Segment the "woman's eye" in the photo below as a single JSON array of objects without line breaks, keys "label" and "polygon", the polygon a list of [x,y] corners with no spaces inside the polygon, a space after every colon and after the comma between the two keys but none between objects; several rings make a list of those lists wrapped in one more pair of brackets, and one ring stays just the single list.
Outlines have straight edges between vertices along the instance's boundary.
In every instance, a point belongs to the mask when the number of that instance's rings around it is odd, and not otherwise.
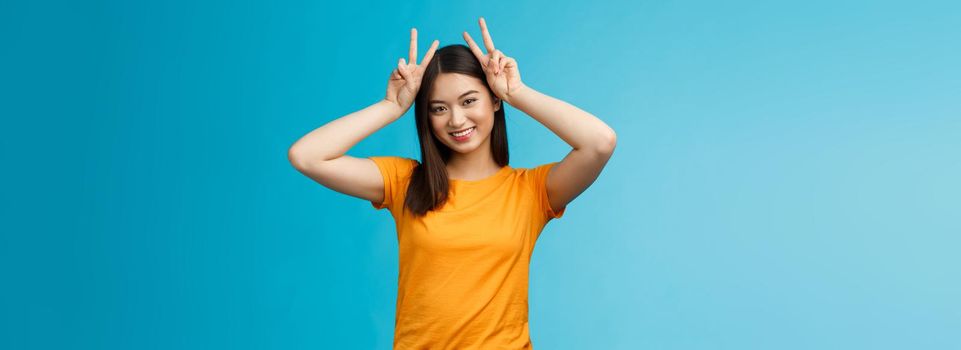
[{"label": "woman's eye", "polygon": [[[440,106],[432,108],[429,110],[433,113],[438,113],[442,112],[445,108],[446,107]],[[470,99],[465,100],[464,104],[470,104],[476,101],[478,99],[474,98],[470,98]]]}]

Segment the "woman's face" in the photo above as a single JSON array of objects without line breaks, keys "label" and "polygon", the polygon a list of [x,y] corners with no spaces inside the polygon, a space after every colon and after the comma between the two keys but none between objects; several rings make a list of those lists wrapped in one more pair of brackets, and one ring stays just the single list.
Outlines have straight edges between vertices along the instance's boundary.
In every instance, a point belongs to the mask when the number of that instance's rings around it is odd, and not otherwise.
[{"label": "woman's face", "polygon": [[433,89],[429,98],[428,117],[435,137],[455,152],[463,154],[469,153],[479,149],[489,150],[489,136],[493,127],[494,112],[501,108],[501,103],[494,101],[485,83],[478,79],[468,75],[456,73],[441,73],[434,82]]}]

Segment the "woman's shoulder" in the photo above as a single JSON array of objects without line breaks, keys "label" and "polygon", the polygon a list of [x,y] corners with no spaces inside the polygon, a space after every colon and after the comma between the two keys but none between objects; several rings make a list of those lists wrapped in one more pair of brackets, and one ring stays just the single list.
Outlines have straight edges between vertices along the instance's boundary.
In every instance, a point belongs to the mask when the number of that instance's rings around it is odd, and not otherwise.
[{"label": "woman's shoulder", "polygon": [[552,167],[559,163],[557,162],[551,162],[524,168],[514,168],[518,180],[528,187],[536,191],[541,191],[545,186],[546,188],[547,177]]},{"label": "woman's shoulder", "polygon": [[381,171],[387,175],[402,176],[409,175],[415,167],[420,164],[417,160],[410,158],[399,156],[370,156],[366,158],[373,160]]},{"label": "woman's shoulder", "polygon": [[515,173],[521,176],[529,178],[546,177],[546,175],[554,165],[555,165],[559,162],[551,162],[524,168],[514,168]]},{"label": "woman's shoulder", "polygon": [[416,160],[411,158],[399,156],[370,156],[366,157],[375,161],[388,162],[398,164],[411,164],[415,166],[420,163]]}]

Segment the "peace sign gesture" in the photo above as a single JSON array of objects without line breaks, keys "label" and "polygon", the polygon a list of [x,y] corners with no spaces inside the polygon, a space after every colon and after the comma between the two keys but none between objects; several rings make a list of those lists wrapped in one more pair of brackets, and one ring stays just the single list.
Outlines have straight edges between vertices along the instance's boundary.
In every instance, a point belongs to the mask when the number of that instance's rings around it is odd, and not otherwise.
[{"label": "peace sign gesture", "polygon": [[439,43],[439,40],[434,40],[431,46],[425,55],[420,64],[416,64],[418,51],[417,48],[417,32],[416,28],[412,28],[411,33],[409,53],[409,62],[405,61],[403,57],[399,59],[397,67],[392,72],[388,82],[387,91],[385,99],[397,105],[401,111],[406,112],[412,104],[416,96],[421,84],[421,80],[428,64],[431,60]]},{"label": "peace sign gesture", "polygon": [[524,86],[522,82],[517,64],[514,58],[505,56],[501,51],[496,49],[487,27],[485,20],[481,16],[479,22],[487,54],[484,54],[466,31],[462,34],[467,42],[471,50],[482,66],[487,78],[488,83],[496,96],[505,101],[510,102],[511,94],[517,92]]}]

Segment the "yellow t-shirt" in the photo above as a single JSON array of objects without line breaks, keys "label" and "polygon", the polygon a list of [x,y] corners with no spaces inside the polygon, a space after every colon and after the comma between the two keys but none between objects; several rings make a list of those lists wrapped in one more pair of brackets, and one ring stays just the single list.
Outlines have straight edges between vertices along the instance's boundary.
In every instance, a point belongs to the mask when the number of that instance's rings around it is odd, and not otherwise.
[{"label": "yellow t-shirt", "polygon": [[557,212],[553,211],[548,202],[545,183],[549,169],[557,163],[549,163],[530,169],[506,166],[488,178],[472,181],[451,179],[449,200],[438,210],[428,212],[424,217],[416,218],[407,210],[402,210],[411,173],[418,162],[408,157],[370,157],[377,165],[384,179],[385,198],[383,203],[370,202],[377,209],[388,208],[395,220],[399,245],[399,280],[393,349],[532,349],[528,324],[528,288],[529,264],[535,242],[547,222],[564,214],[566,207]]}]

